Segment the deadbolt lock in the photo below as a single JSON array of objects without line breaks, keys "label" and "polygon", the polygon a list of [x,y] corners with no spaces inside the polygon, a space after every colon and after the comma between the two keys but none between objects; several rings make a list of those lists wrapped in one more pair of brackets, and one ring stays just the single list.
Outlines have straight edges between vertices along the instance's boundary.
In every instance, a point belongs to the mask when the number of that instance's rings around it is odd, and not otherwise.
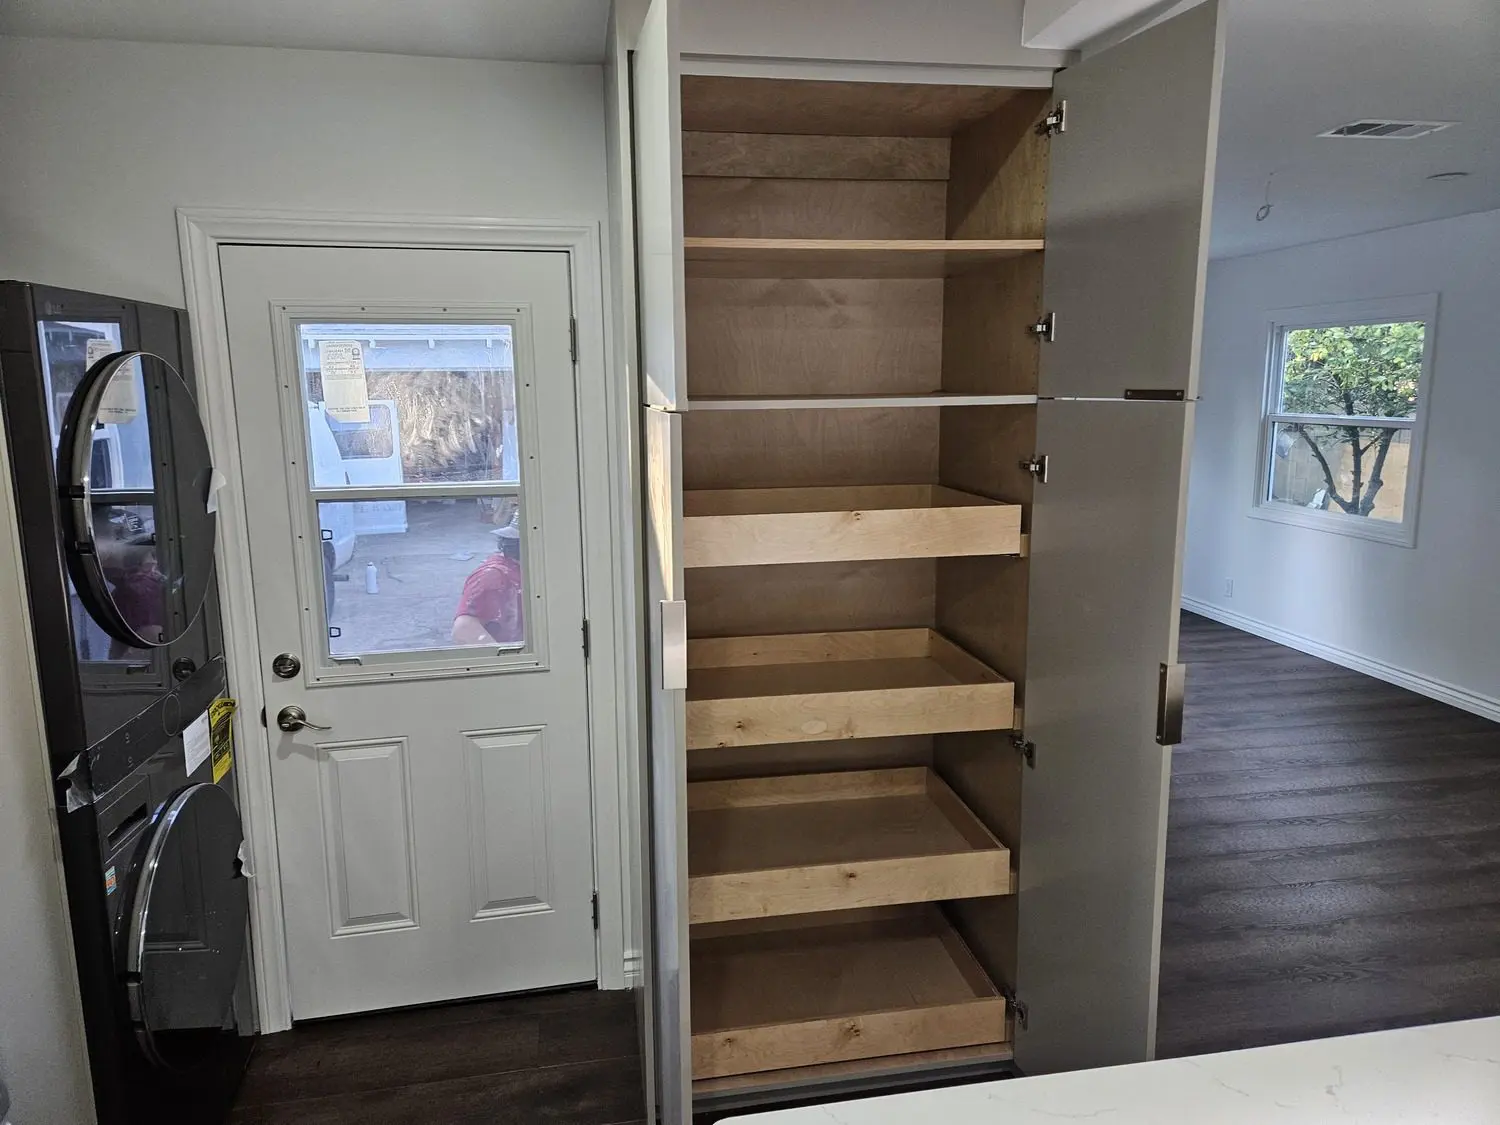
[{"label": "deadbolt lock", "polygon": [[300,673],[302,667],[300,659],[292,653],[284,652],[274,657],[271,665],[273,673],[279,678],[288,679],[295,677]]}]

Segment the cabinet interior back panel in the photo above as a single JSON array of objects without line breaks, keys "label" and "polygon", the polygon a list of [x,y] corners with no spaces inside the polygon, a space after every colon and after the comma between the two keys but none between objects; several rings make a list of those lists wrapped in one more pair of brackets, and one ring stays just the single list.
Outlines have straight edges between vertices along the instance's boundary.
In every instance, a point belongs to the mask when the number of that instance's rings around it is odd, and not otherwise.
[{"label": "cabinet interior back panel", "polygon": [[942,379],[944,281],[940,279],[747,279],[689,278],[686,287],[689,396],[919,393],[939,389]]},{"label": "cabinet interior back panel", "polygon": [[736,238],[909,239],[945,238],[947,185],[940,181],[910,181],[688,177],[684,182],[684,228],[694,236]]},{"label": "cabinet interior back panel", "polygon": [[[687,278],[685,292],[688,401],[682,424],[683,483],[688,490],[939,484],[1022,507],[1024,532],[1034,484],[1018,463],[1035,453],[1035,406],[938,406],[712,411],[692,410],[693,398],[1036,393],[1039,344],[1029,329],[1041,315],[1043,257],[1033,252],[950,278]],[[1048,91],[687,76],[682,84],[684,233],[690,237],[757,239],[1041,239],[1044,233],[1047,142],[1034,131],[1050,100]],[[694,568],[685,575],[689,635],[698,639],[931,627],[1023,693],[1029,560],[1014,555]],[[1020,846],[1019,794],[1024,775],[1007,729],[975,732],[694,749],[686,767],[694,782],[928,766],[1013,856]],[[950,918],[972,954],[978,979],[1013,982],[1017,901],[1004,894],[946,903],[933,919]],[[694,1034],[737,1023],[728,998],[763,991],[742,960],[719,961],[694,928]],[[806,691],[870,691],[907,683],[913,670],[894,660],[799,669],[790,681]],[[689,697],[737,700],[780,689],[786,668],[690,671]],[[813,1066],[833,1060],[838,1051],[787,1026],[766,1029],[784,1048],[760,1068]],[[793,919],[779,955],[798,965],[808,951]],[[1003,1004],[995,1006],[980,1038],[1004,1044],[1007,1031]],[[922,950],[904,972],[935,973],[945,960]],[[808,840],[776,839],[765,845],[800,854],[819,842],[814,831]],[[924,1004],[900,986],[888,1001],[901,1015]],[[817,829],[841,847],[856,828],[830,823]],[[920,1053],[925,1042],[913,1023],[898,1047]],[[862,936],[850,958],[870,953]],[[700,847],[715,845],[699,824]]]}]

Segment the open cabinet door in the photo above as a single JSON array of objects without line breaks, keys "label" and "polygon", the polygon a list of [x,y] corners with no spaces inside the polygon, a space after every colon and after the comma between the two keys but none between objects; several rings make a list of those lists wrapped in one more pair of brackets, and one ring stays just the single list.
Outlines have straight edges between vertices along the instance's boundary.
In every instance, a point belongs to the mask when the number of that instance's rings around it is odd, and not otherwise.
[{"label": "open cabinet door", "polygon": [[1176,665],[1184,502],[1206,255],[1221,53],[1218,4],[1214,0],[1065,72],[1057,87],[1068,102],[1066,132],[1053,138],[1044,299],[1058,314],[1056,343],[1043,344],[1037,446],[1049,469],[1033,495],[1024,736],[1035,745],[1035,765],[1023,772],[1016,992],[1027,1017],[1016,1022],[1015,1059],[1028,1073],[1126,1063],[1153,1056],[1170,749],[1158,742],[1158,697],[1163,665]]},{"label": "open cabinet door", "polygon": [[636,229],[641,315],[640,325],[643,387],[647,404],[671,410],[686,409],[686,368],[680,84],[680,62],[676,44],[678,0],[652,0],[642,25],[632,63]]},{"label": "open cabinet door", "polygon": [[1054,89],[1066,105],[1066,128],[1051,143],[1045,262],[1045,309],[1055,315],[1055,339],[1044,348],[1039,387],[1043,397],[1125,397],[1129,391],[1180,392],[1185,399],[1195,397],[1220,101],[1223,23],[1220,0],[1209,1],[1058,74]]}]

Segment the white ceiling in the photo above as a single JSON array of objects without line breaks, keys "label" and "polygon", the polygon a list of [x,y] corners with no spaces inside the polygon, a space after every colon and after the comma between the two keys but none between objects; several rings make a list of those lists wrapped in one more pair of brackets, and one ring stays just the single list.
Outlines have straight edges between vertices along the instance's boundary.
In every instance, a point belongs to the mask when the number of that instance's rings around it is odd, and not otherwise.
[{"label": "white ceiling", "polygon": [[[1500,0],[1230,0],[1224,93],[1212,240],[1214,256],[1232,256],[1500,207]],[[1316,134],[1362,118],[1460,121],[1459,127],[1415,140],[1321,139]],[[1254,220],[1273,169],[1272,213],[1264,223]],[[1471,171],[1468,179],[1429,183],[1427,175],[1452,170]]]},{"label": "white ceiling", "polygon": [[597,63],[603,59],[609,0],[431,0],[395,4],[378,0],[25,0],[0,0],[0,34],[361,51],[447,57]]}]

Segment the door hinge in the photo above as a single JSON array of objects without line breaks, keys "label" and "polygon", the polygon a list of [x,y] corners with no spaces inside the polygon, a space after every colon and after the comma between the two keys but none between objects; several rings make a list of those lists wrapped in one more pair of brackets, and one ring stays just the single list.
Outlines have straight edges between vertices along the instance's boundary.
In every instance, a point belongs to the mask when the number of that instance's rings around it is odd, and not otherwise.
[{"label": "door hinge", "polygon": [[1050,137],[1065,133],[1067,125],[1067,99],[1061,99],[1037,126],[1037,131],[1040,136]]},{"label": "door hinge", "polygon": [[1183,713],[1186,666],[1180,663],[1172,664],[1161,663],[1159,667],[1159,679],[1156,740],[1162,746],[1173,746],[1181,743],[1183,730]]},{"label": "door hinge", "polygon": [[268,727],[267,718],[267,713],[265,707],[262,707],[260,711],[260,722],[263,727]]},{"label": "door hinge", "polygon": [[1036,747],[1034,742],[1027,740],[1021,732],[1017,731],[1011,733],[1011,745],[1025,760],[1028,767],[1035,768],[1036,762]]},{"label": "door hinge", "polygon": [[1019,468],[1031,475],[1038,481],[1044,484],[1048,482],[1050,469],[1049,455],[1041,454],[1019,462]]},{"label": "door hinge", "polygon": [[600,927],[600,910],[599,893],[595,891],[592,897],[592,910],[593,928],[597,931]]},{"label": "door hinge", "polygon": [[576,318],[570,318],[570,349],[572,362],[576,365],[579,358],[578,327]]},{"label": "door hinge", "polygon": [[1007,986],[1001,989],[1001,994],[1011,1007],[1017,1026],[1025,1031],[1029,1025],[1029,1010],[1027,1005],[1018,999],[1014,989]]},{"label": "door hinge", "polygon": [[591,653],[591,636],[590,623],[588,619],[584,619],[581,626],[583,652],[585,660],[589,660]]},{"label": "door hinge", "polygon": [[1055,312],[1048,312],[1029,327],[1028,331],[1043,342],[1056,342],[1056,322],[1057,318]]}]

